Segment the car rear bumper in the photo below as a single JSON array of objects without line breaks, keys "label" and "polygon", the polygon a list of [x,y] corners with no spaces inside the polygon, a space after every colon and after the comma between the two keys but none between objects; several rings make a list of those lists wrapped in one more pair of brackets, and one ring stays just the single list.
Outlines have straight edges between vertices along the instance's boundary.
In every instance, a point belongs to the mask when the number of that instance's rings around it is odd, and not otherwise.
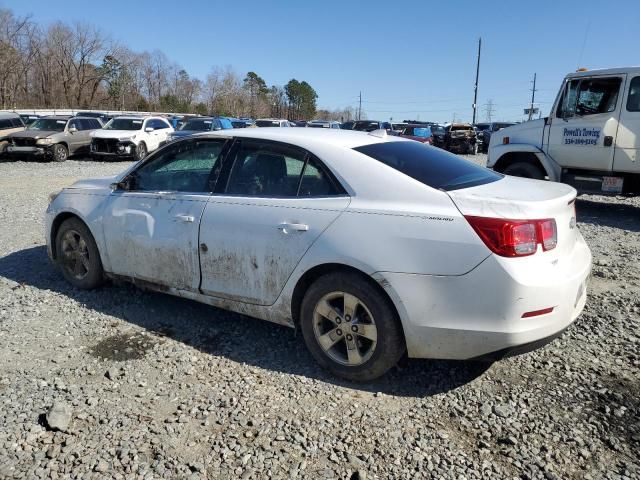
[{"label": "car rear bumper", "polygon": [[[399,310],[405,334],[409,356],[418,358],[471,359],[491,354],[498,355],[519,347],[552,337],[567,328],[581,313],[586,302],[586,285],[591,269],[591,252],[579,233],[578,238],[571,253],[560,260],[546,264],[542,256],[538,272],[527,268],[516,271],[505,267],[500,258],[492,255],[470,272],[460,276],[433,276],[383,272],[374,276],[383,278],[388,292]],[[522,317],[525,313],[543,310],[552,307],[551,313]]]}]

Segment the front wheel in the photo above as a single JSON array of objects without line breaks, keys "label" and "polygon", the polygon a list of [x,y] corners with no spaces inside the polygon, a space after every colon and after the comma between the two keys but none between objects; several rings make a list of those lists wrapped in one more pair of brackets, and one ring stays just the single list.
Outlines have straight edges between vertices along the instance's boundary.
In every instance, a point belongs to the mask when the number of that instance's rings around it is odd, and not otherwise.
[{"label": "front wheel", "polygon": [[142,142],[136,147],[136,155],[138,160],[142,160],[146,157],[147,153],[146,143]]},{"label": "front wheel", "polygon": [[312,284],[303,299],[301,311],[301,329],[305,343],[310,352],[319,364],[336,375],[349,380],[362,382],[372,380],[381,376],[398,363],[405,351],[406,347],[400,322],[392,306],[374,286],[359,275],[346,272],[325,275]]},{"label": "front wheel", "polygon": [[512,163],[505,168],[502,173],[508,175],[540,180],[545,180],[545,174],[539,167],[534,164],[520,161]]},{"label": "front wheel", "polygon": [[69,152],[66,146],[61,144],[56,144],[53,148],[53,157],[56,162],[63,162],[67,160]]},{"label": "front wheel", "polygon": [[77,218],[71,218],[64,221],[60,226],[56,235],[56,259],[66,280],[74,286],[83,289],[92,289],[101,285],[104,281],[102,264],[96,243],[87,226]]}]

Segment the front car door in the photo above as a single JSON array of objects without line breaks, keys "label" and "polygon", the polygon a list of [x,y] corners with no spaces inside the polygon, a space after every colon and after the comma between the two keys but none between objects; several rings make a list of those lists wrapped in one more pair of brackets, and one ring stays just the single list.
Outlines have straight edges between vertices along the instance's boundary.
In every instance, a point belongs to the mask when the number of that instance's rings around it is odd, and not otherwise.
[{"label": "front car door", "polygon": [[188,139],[174,143],[152,156],[122,181],[124,188],[114,191],[109,199],[104,215],[104,235],[112,273],[180,289],[197,291],[200,280],[198,238],[200,221],[206,204],[218,178],[226,139]]},{"label": "front car door", "polygon": [[202,292],[209,295],[262,305],[271,305],[276,301],[286,282],[298,263],[317,238],[348,206],[350,199],[339,184],[317,158],[305,150],[283,143],[243,138],[236,142],[229,155],[230,170],[226,186],[211,197],[203,215],[200,232],[200,243],[207,245],[207,253],[201,253]]},{"label": "front car door", "polygon": [[[73,118],[69,120],[65,129],[65,140],[68,145],[69,154],[72,155],[82,148],[83,144],[83,136],[82,127],[80,119]],[[70,131],[73,127],[77,130],[72,133]]]},{"label": "front car door", "polygon": [[621,172],[640,173],[640,160],[639,156],[640,150],[640,76],[636,76],[629,79],[629,86],[625,90],[625,96],[622,102],[622,108],[616,141],[615,142],[614,165],[614,171]]},{"label": "front car door", "polygon": [[614,149],[613,144],[617,133],[621,99],[621,89],[625,82],[626,75],[582,77],[567,80],[563,91],[558,100],[553,113],[549,118],[548,155],[564,168],[576,168],[588,170],[610,171],[613,166]]}]

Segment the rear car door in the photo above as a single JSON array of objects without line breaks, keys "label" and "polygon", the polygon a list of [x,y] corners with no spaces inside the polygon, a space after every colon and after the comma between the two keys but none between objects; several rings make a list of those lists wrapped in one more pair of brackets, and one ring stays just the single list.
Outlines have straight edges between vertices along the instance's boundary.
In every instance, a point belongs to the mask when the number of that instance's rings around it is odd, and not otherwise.
[{"label": "rear car door", "polygon": [[614,165],[613,170],[617,172],[623,172],[640,173],[640,160],[639,156],[640,148],[640,76],[636,76],[630,79],[628,88],[625,88],[625,98],[623,98],[620,120],[617,136],[615,141],[614,160]]},{"label": "rear car door", "polygon": [[575,168],[590,170],[610,171],[613,166],[614,149],[613,145],[618,127],[621,99],[620,91],[625,82],[626,75],[622,75],[584,77],[570,79],[566,83],[553,115],[549,119],[548,155],[564,168]]},{"label": "rear car door", "polygon": [[202,218],[199,241],[208,251],[201,254],[202,290],[205,294],[261,305],[270,305],[275,302],[292,272],[305,253],[326,228],[345,210],[350,200],[342,188],[318,159],[303,149],[283,143],[243,138],[236,142],[229,155],[231,164],[226,186],[210,198]]},{"label": "rear car door", "polygon": [[105,210],[103,223],[105,240],[112,273],[184,290],[197,290],[200,282],[200,271],[198,247],[198,236],[200,220],[206,204],[218,178],[223,152],[227,139],[189,139],[176,142],[151,157],[130,174],[123,182],[126,188],[115,190],[109,199]]}]

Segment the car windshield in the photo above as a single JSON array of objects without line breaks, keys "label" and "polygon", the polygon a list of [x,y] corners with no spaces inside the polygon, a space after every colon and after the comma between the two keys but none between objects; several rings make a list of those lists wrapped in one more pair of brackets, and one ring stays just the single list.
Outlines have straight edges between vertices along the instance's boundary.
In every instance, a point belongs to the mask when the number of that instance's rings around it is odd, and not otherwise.
[{"label": "car windshield", "polygon": [[353,149],[379,161],[432,188],[448,191],[480,185],[497,181],[503,176],[453,154],[435,147],[427,146],[421,143],[412,141],[388,141],[390,142],[374,143]]},{"label": "car windshield", "polygon": [[458,126],[451,126],[451,131],[467,131],[472,130],[474,129],[470,126],[460,125]]},{"label": "car windshield", "polygon": [[38,119],[32,123],[29,127],[30,130],[53,131],[64,131],[67,121],[63,119]]},{"label": "car windshield", "polygon": [[370,132],[380,128],[379,126],[379,122],[375,121],[356,121],[353,127],[353,130]]},{"label": "car windshield", "polygon": [[103,127],[106,130],[139,130],[142,128],[143,120],[141,119],[119,118],[113,119]]},{"label": "car windshield", "polygon": [[180,128],[180,130],[191,131],[207,131],[212,130],[213,126],[213,121],[205,119],[193,119],[195,120],[190,120],[183,124]]},{"label": "car windshield", "polygon": [[278,127],[280,126],[280,122],[276,120],[257,120],[254,124],[258,127]]}]

